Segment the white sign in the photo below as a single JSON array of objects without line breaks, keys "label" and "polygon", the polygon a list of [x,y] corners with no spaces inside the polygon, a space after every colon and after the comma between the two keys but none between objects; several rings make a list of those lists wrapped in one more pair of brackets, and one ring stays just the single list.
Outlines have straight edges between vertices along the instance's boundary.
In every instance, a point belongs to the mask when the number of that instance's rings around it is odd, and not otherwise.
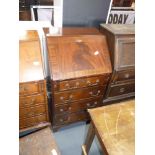
[{"label": "white sign", "polygon": [[131,11],[125,10],[111,10],[109,15],[107,23],[110,24],[134,24],[135,22],[135,11],[133,10],[134,11],[130,10]]}]

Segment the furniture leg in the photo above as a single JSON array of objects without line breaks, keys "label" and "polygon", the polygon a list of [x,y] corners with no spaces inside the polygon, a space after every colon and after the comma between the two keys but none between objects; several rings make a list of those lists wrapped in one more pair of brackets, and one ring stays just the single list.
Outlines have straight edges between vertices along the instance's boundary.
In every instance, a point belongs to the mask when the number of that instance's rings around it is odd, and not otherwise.
[{"label": "furniture leg", "polygon": [[88,154],[92,143],[95,136],[95,131],[93,126],[91,122],[90,124],[87,135],[85,141],[83,146],[82,144],[82,153],[83,155],[87,155]]}]

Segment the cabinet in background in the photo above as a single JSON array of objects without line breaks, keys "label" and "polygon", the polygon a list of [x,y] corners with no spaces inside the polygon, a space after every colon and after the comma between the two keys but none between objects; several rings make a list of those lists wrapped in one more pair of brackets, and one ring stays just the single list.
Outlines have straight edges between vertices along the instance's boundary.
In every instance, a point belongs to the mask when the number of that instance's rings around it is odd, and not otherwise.
[{"label": "cabinet in background", "polygon": [[106,94],[106,99],[104,99],[104,103],[114,102],[120,100],[131,98],[135,96],[135,30],[134,25],[112,24],[101,24],[100,32],[101,31],[107,37],[108,45],[110,52],[113,70],[112,76],[110,81],[108,87]]},{"label": "cabinet in background", "polygon": [[37,31],[26,31],[24,32],[26,33],[21,36],[20,35],[19,48],[19,126],[20,130],[25,129],[30,127],[34,127],[49,122],[48,109],[47,101],[46,88],[46,81],[44,80],[43,67],[39,37]]}]

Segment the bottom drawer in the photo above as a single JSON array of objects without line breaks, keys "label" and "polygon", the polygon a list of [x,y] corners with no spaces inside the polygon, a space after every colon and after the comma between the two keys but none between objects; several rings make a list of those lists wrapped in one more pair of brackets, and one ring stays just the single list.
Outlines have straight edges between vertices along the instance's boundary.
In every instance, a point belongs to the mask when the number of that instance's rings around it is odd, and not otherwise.
[{"label": "bottom drawer", "polygon": [[47,122],[48,120],[47,121],[47,116],[45,115],[41,115],[33,117],[29,118],[21,119],[19,121],[19,128],[22,129],[27,127],[31,127],[39,124],[40,123]]},{"label": "bottom drawer", "polygon": [[108,97],[111,97],[121,95],[130,93],[135,92],[135,83],[134,82],[132,83],[121,84],[115,85],[111,85],[109,90]]},{"label": "bottom drawer", "polygon": [[78,121],[88,119],[89,118],[89,114],[87,112],[83,111],[83,112],[68,114],[64,115],[59,115],[55,116],[54,123],[54,125],[59,125],[69,123]]}]

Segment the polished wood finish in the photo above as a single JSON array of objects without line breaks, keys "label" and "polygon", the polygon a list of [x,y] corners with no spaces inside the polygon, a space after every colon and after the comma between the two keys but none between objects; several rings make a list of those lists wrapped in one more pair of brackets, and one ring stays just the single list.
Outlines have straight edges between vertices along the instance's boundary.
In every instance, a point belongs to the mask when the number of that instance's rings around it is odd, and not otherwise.
[{"label": "polished wood finish", "polygon": [[50,128],[48,127],[46,128],[26,136],[19,139],[19,154],[22,155],[60,155],[60,152],[56,143],[53,135]]},{"label": "polished wood finish", "polygon": [[41,123],[46,123],[49,121],[48,114],[47,96],[46,93],[46,81],[44,80],[43,69],[42,58],[40,46],[39,37],[37,33],[37,31],[23,31],[23,35],[20,36],[19,47],[19,127],[20,129],[24,129],[35,126],[39,125]]},{"label": "polished wood finish", "polygon": [[52,109],[51,108],[52,114],[52,123],[53,129],[55,129],[73,122],[84,120],[88,120],[89,118],[88,114],[85,110],[88,108],[100,106],[105,95],[106,88],[109,81],[112,70],[108,48],[105,36],[99,35],[66,35],[62,36],[47,36],[48,58],[51,74],[51,82],[50,80],[51,85],[52,99],[51,105]]},{"label": "polished wood finish", "polygon": [[[64,27],[60,30],[62,34],[61,33],[62,36],[67,35],[99,35],[102,33],[99,31],[100,30],[94,27]],[[43,31],[44,29],[44,33],[48,36],[50,36],[49,32],[49,28],[44,28]]]},{"label": "polished wood finish", "polygon": [[[51,71],[51,76],[54,81],[57,80],[63,80],[83,77],[88,76],[96,75],[104,73],[111,73],[111,64],[110,59],[107,59],[109,56],[108,48],[106,42],[106,38],[103,36],[88,36],[84,35],[82,36],[73,36],[75,37],[67,36],[47,37],[49,61],[51,67],[52,73]],[[66,57],[66,53],[67,55],[67,60]]]},{"label": "polished wood finish", "polygon": [[108,42],[108,46],[110,50],[110,54],[112,63],[113,71],[112,75],[106,94],[106,98],[103,103],[112,103],[119,100],[126,99],[130,98],[135,96],[135,83],[134,85],[135,77],[135,32],[134,25],[130,25],[112,24],[101,24],[101,26],[100,31],[105,35],[106,35]]},{"label": "polished wood finish", "polygon": [[131,100],[127,101],[116,104],[105,106],[88,110],[89,113],[91,118],[91,122],[83,147],[82,145],[83,154],[86,155],[88,154],[91,145],[95,135],[96,135],[101,145],[102,151],[103,149],[104,154],[109,155],[124,155],[122,154],[130,155],[134,155],[135,153],[135,102],[134,100]]}]

